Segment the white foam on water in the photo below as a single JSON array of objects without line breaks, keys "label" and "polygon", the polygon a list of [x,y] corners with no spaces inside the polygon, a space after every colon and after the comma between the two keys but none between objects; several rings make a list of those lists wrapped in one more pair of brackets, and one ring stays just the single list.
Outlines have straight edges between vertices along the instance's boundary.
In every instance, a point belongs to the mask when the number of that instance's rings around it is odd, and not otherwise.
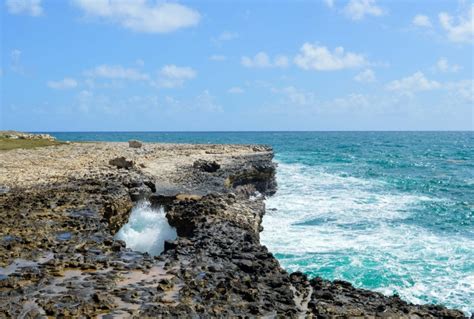
[{"label": "white foam on water", "polygon": [[125,241],[127,247],[140,252],[147,252],[153,256],[159,255],[164,249],[164,240],[174,240],[177,236],[176,229],[170,226],[167,219],[163,208],[153,208],[148,201],[142,201],[133,208],[128,221],[116,234],[116,238]]},{"label": "white foam on water", "polygon": [[474,312],[474,239],[469,237],[440,235],[409,221],[414,208],[426,202],[443,200],[420,195],[407,194],[389,190],[383,182],[367,180],[327,173],[319,168],[296,164],[279,164],[277,176],[279,188],[277,194],[266,200],[267,211],[263,221],[264,230],[261,235],[261,241],[274,253],[287,255],[279,260],[285,268],[291,271],[298,270],[313,274],[321,274],[329,279],[345,279],[360,287],[373,289],[389,295],[397,293],[404,299],[414,303],[439,303],[458,308],[468,313]]}]

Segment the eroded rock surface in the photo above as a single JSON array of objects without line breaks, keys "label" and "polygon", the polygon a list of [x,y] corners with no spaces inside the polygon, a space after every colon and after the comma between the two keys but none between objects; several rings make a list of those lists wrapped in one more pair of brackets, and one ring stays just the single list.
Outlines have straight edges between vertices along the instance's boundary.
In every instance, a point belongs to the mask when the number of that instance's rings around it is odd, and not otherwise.
[{"label": "eroded rock surface", "polygon": [[[275,173],[271,149],[260,146],[142,144],[141,148],[130,148],[127,143],[73,144],[31,150],[17,150],[0,153],[0,259],[0,317],[132,317],[136,318],[155,317],[175,318],[210,317],[421,318],[463,318],[462,312],[437,306],[415,306],[393,297],[355,288],[343,281],[330,282],[318,278],[310,279],[300,273],[289,274],[281,268],[273,255],[258,241],[262,218],[265,212],[264,197],[276,192]],[[114,235],[127,221],[134,203],[146,197],[152,204],[164,206],[170,224],[177,228],[177,240],[165,243],[165,251],[155,258],[126,248],[124,242],[114,239]],[[121,157],[134,163],[133,167],[122,168],[109,161]],[[219,163],[219,168],[210,172],[206,169],[196,169],[195,163]]]}]

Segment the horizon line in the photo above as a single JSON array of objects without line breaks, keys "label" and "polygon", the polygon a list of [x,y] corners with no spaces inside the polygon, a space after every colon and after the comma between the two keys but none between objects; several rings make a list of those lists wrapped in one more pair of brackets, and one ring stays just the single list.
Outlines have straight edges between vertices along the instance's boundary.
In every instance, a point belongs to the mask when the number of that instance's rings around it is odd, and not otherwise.
[{"label": "horizon line", "polygon": [[153,130],[139,131],[128,130],[122,131],[119,130],[115,131],[109,131],[105,130],[101,131],[92,131],[87,130],[81,131],[66,131],[46,130],[24,131],[22,132],[35,133],[301,133],[322,132],[320,133],[329,132],[474,132],[474,128],[470,130],[231,130],[227,131],[213,130],[205,131],[207,130],[187,131],[183,130],[169,131],[151,131]]}]

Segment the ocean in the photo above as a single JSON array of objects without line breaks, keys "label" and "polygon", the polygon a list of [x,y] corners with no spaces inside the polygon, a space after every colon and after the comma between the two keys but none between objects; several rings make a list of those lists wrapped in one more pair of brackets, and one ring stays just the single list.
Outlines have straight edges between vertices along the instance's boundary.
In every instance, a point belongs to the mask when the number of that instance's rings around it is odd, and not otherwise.
[{"label": "ocean", "polygon": [[277,166],[278,193],[266,200],[267,212],[263,221],[264,230],[261,235],[261,240],[289,272],[299,270],[311,276],[346,280],[358,287],[374,290],[387,294],[396,294],[413,303],[436,303],[460,309],[468,313],[474,313],[474,132],[211,132],[137,132],[61,133],[49,133],[60,139],[72,141],[126,141],[136,139],[148,142],[195,143],[238,143],[267,144],[274,147]]}]

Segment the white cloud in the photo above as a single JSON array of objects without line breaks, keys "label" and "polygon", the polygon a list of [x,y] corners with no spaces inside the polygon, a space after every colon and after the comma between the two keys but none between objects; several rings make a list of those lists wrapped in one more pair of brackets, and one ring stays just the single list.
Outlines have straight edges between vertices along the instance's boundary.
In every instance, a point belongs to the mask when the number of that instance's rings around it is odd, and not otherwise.
[{"label": "white cloud", "polygon": [[245,56],[241,57],[241,62],[243,66],[251,68],[252,67],[270,67],[271,65],[269,56],[264,52],[258,52],[253,58]]},{"label": "white cloud", "polygon": [[424,15],[419,14],[415,16],[412,21],[412,24],[418,27],[423,27],[430,28],[433,26],[429,17],[425,15]]},{"label": "white cloud", "polygon": [[365,70],[356,75],[354,78],[355,81],[360,82],[368,83],[373,82],[377,79],[376,78],[374,71],[370,69],[365,69]]},{"label": "white cloud", "polygon": [[158,87],[172,88],[179,87],[183,85],[185,81],[195,78],[197,74],[195,70],[189,67],[181,67],[174,65],[166,65],[159,71],[160,78],[158,82]]},{"label": "white cloud", "polygon": [[437,70],[441,72],[446,72],[444,73],[450,72],[454,73],[459,71],[462,67],[456,64],[450,64],[447,60],[446,58],[441,58],[437,61],[436,66],[436,70]]},{"label": "white cloud", "polygon": [[474,38],[474,3],[468,8],[464,15],[459,15],[458,17],[454,17],[445,12],[441,12],[439,15],[439,20],[442,28],[446,31],[448,39],[453,42],[460,43],[472,43]]},{"label": "white cloud", "polygon": [[335,0],[324,0],[324,2],[328,7],[333,8],[334,6],[334,4]]},{"label": "white cloud", "polygon": [[274,66],[279,67],[287,67],[289,65],[289,61],[287,57],[283,55],[279,55],[274,58]]},{"label": "white cloud", "polygon": [[227,59],[226,56],[222,55],[213,55],[209,57],[210,60],[215,61],[225,61]]},{"label": "white cloud", "polygon": [[98,77],[111,79],[130,80],[134,81],[145,80],[149,80],[149,75],[145,74],[134,68],[126,68],[122,66],[118,65],[100,65],[93,69],[84,72],[85,75],[91,77]]},{"label": "white cloud", "polygon": [[349,112],[357,112],[363,109],[367,109],[371,107],[370,96],[358,93],[352,93],[347,96],[335,98],[332,100],[326,102],[326,109],[332,109],[331,111],[335,113],[340,112],[346,113]]},{"label": "white cloud", "polygon": [[103,18],[114,23],[120,24],[123,27],[137,32],[158,33],[165,33],[174,31],[182,28],[196,26],[200,20],[200,14],[195,10],[181,4],[164,2],[160,3],[151,3],[145,0],[74,0],[75,4],[80,8],[88,15]]},{"label": "white cloud", "polygon": [[251,68],[267,68],[276,67],[283,68],[289,66],[289,61],[287,57],[283,55],[278,55],[272,60],[267,53],[263,52],[259,52],[253,57],[242,56],[241,60],[241,64],[246,67]]},{"label": "white cloud", "polygon": [[350,0],[348,4],[345,6],[344,11],[347,16],[353,20],[359,20],[363,19],[366,15],[379,16],[383,15],[384,11],[381,7],[377,6],[375,0]]},{"label": "white cloud", "polygon": [[474,80],[470,79],[468,80],[462,80],[460,81],[447,83],[445,86],[448,91],[452,97],[457,99],[471,104],[471,108],[474,101]]},{"label": "white cloud", "polygon": [[401,79],[390,82],[386,87],[390,91],[394,91],[399,92],[406,95],[413,95],[413,93],[421,91],[428,91],[441,88],[441,84],[436,81],[427,79],[422,72],[418,71],[412,75]]},{"label": "white cloud", "polygon": [[41,5],[41,0],[7,0],[6,3],[7,8],[9,13],[12,14],[24,14],[32,16],[41,16],[43,12],[43,9]]},{"label": "white cloud", "polygon": [[343,47],[336,47],[332,53],[327,47],[315,45],[306,42],[301,48],[299,53],[294,60],[296,65],[303,69],[308,70],[328,71],[345,69],[348,68],[356,68],[367,64],[367,62],[363,55],[350,52],[345,52]]},{"label": "white cloud", "polygon": [[290,86],[282,89],[277,92],[284,94],[288,100],[288,102],[295,105],[306,106],[315,104],[316,98],[313,92],[306,92],[302,90],[300,90],[292,86]]},{"label": "white cloud", "polygon": [[48,87],[52,88],[53,89],[71,89],[77,87],[77,82],[75,79],[71,78],[64,78],[63,80],[57,81],[48,81],[47,83]]},{"label": "white cloud", "polygon": [[207,90],[205,90],[195,98],[195,108],[198,110],[206,112],[222,112],[223,110],[221,106],[217,103],[215,97]]},{"label": "white cloud", "polygon": [[238,87],[231,87],[228,91],[228,93],[235,94],[240,94],[244,93],[244,90],[242,88]]}]

